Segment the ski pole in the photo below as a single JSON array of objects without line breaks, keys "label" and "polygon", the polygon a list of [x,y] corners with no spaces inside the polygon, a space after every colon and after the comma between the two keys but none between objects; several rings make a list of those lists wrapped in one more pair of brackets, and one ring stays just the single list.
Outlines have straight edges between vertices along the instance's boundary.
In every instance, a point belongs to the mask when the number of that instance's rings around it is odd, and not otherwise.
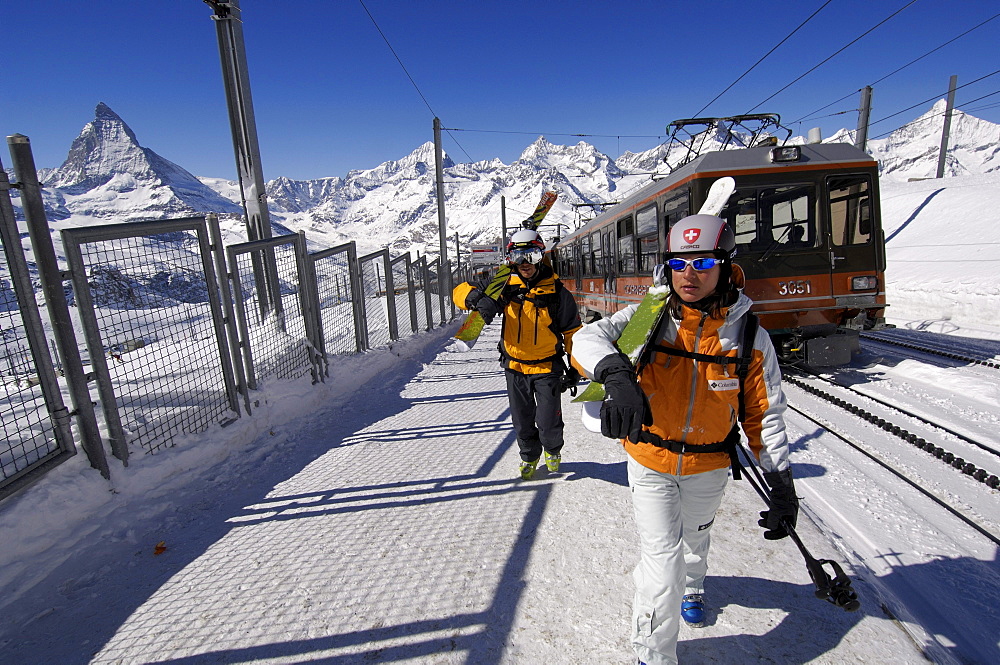
[{"label": "ski pole", "polygon": [[[852,588],[851,581],[841,566],[834,560],[818,560],[810,554],[792,525],[786,518],[782,518],[781,524],[798,548],[805,561],[808,572],[816,588],[814,592],[817,598],[823,599],[849,612],[856,611],[861,606],[857,594]],[[770,495],[763,489],[766,485],[759,471],[753,462],[748,450],[740,443],[738,447],[747,461],[753,477],[747,476],[749,482],[770,510],[771,506]],[[825,571],[824,566],[829,566],[831,573]]]}]

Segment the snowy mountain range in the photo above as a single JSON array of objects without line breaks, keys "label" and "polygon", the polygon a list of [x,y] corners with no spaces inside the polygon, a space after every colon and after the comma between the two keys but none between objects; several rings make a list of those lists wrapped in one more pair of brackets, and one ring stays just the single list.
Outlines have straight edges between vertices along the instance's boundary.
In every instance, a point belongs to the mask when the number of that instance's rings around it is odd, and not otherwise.
[{"label": "snowy mountain range", "polygon": [[[73,225],[173,218],[217,211],[230,234],[242,234],[239,183],[230,180],[196,176],[140,144],[133,130],[106,105],[99,103],[93,119],[73,142],[65,162],[56,169],[41,169],[38,176],[43,185],[50,222],[65,220]],[[544,189],[555,189],[561,196],[546,220],[552,237],[578,225],[589,209],[579,205],[612,202],[649,181],[651,173],[662,169],[665,155],[673,163],[679,156],[660,145],[640,153],[627,152],[615,160],[582,141],[572,146],[554,145],[540,136],[510,165],[496,159],[460,165],[445,157],[445,199],[450,239],[459,234],[462,244],[498,241],[501,234],[501,197],[505,197],[507,226],[511,228],[530,212]],[[436,256],[438,249],[438,225],[434,178],[434,146],[428,141],[403,158],[365,170],[353,170],[344,176],[297,181],[282,177],[267,182],[268,204],[276,234],[303,231],[317,249],[355,239],[362,253],[388,246],[394,255],[414,250]],[[880,140],[869,141],[869,151],[880,163],[883,178],[897,180],[935,176],[945,103],[942,99],[923,115]],[[946,176],[1000,173],[1000,126],[955,110],[952,120]],[[842,130],[826,141],[853,142],[853,131]],[[797,136],[790,143],[805,141]]]}]

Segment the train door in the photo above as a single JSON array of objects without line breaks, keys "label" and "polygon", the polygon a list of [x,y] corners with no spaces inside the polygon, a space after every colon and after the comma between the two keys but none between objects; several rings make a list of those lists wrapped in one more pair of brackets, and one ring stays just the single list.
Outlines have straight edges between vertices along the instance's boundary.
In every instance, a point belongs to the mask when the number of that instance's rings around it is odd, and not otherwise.
[{"label": "train door", "polygon": [[827,202],[830,227],[830,247],[829,256],[834,295],[844,296],[857,295],[851,288],[851,276],[858,273],[871,274],[875,272],[879,263],[878,247],[876,241],[877,229],[873,229],[873,210],[871,178],[868,174],[833,175],[826,178]]},{"label": "train door", "polygon": [[[615,230],[613,226],[609,226],[600,235],[602,254],[604,258],[603,270],[604,278],[604,291],[608,296],[612,296],[617,293],[617,268],[616,249],[614,239]],[[606,302],[611,303],[610,298]]]},{"label": "train door", "polygon": [[583,242],[578,240],[572,243],[572,259],[573,271],[575,279],[575,287],[578,292],[582,290],[583,284],[584,267],[582,249]]}]

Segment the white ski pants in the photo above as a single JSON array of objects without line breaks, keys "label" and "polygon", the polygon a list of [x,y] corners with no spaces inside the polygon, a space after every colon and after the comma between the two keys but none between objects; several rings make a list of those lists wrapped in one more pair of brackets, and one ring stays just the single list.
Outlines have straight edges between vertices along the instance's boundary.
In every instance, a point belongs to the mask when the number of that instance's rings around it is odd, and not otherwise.
[{"label": "white ski pants", "polygon": [[687,593],[702,593],[707,564],[711,528],[728,480],[729,468],[683,476],[662,473],[646,468],[629,457],[627,464],[636,525],[640,538],[640,561],[633,574],[636,589],[633,606],[632,641],[634,650],[641,661],[649,665],[675,665],[682,596]]}]

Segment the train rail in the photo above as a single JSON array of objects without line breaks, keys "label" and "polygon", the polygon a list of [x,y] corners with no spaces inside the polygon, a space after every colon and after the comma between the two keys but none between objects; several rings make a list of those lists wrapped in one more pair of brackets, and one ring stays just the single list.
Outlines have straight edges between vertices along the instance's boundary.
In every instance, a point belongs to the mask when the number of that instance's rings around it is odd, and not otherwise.
[{"label": "train rail", "polygon": [[869,332],[861,332],[861,339],[908,349],[953,360],[1000,370],[1000,361],[995,357],[990,357],[985,354],[974,354],[967,350],[956,351],[952,348],[945,348],[941,342],[927,341],[918,343],[909,338],[900,338],[890,332],[882,331],[877,333]]},{"label": "train rail", "polygon": [[[891,435],[891,439],[880,437],[878,446],[860,441],[858,436],[851,434],[849,422],[837,417],[819,415],[809,408],[796,405],[795,393],[790,390],[790,409],[822,428],[942,508],[996,545],[1000,545],[1000,524],[985,516],[997,512],[996,506],[982,507],[980,502],[1000,500],[1000,496],[988,490],[1000,490],[1000,479],[995,471],[1000,468],[1000,454],[995,446],[975,440],[947,426],[814,374],[794,370],[785,372],[785,381],[806,394],[847,412],[865,427]],[[956,478],[947,478],[944,484],[929,478],[940,475],[925,466],[927,460],[935,460],[951,468]],[[988,488],[987,492],[972,492],[970,480]],[[924,453],[921,460],[906,452],[907,447]]]}]

